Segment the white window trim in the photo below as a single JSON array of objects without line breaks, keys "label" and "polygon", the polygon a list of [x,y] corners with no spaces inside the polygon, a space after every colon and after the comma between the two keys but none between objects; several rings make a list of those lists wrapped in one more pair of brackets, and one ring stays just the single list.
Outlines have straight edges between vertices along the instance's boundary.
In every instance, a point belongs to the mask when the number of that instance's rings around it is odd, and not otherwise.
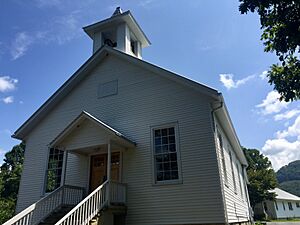
[{"label": "white window trim", "polygon": [[[221,165],[223,167],[224,179],[224,183],[227,188],[229,188],[228,173],[226,161],[226,157],[225,152],[227,153],[227,151],[224,145],[225,141],[224,135],[223,134],[221,130],[217,127],[217,133],[216,131],[217,139],[217,143],[220,149],[220,153]],[[219,137],[220,137],[222,142],[222,146],[221,147],[220,142]]]},{"label": "white window trim", "polygon": [[[150,131],[151,151],[151,155],[152,175],[152,184],[156,186],[157,185],[179,184],[183,184],[182,177],[181,157],[180,151],[179,138],[179,129],[177,121],[172,123],[170,123],[153,126],[150,127]],[[153,134],[155,129],[159,129],[170,128],[170,127],[174,127],[175,133],[175,140],[177,157],[178,173],[178,179],[174,180],[158,181],[156,181],[156,166],[154,160],[154,136]]]},{"label": "white window trim", "polygon": [[57,149],[63,151],[64,151],[63,156],[62,174],[61,176],[60,183],[59,187],[61,187],[64,179],[65,179],[66,174],[64,172],[66,171],[65,168],[67,166],[65,160],[66,162],[65,157],[67,157],[67,155],[65,149],[66,148],[55,146],[57,147],[48,147],[47,156],[47,162],[45,168],[45,172],[43,186],[42,193],[41,197],[47,196],[48,195],[54,191],[56,190],[56,189],[51,192],[47,192],[47,184],[48,174],[49,160],[50,152],[51,148]]}]

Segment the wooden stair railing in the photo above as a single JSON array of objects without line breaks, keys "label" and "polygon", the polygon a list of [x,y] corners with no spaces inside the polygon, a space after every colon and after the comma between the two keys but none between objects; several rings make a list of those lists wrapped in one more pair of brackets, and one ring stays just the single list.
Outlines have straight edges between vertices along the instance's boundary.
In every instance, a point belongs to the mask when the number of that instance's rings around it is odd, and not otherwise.
[{"label": "wooden stair railing", "polygon": [[25,209],[3,224],[4,225],[20,225],[18,224],[27,225],[35,225],[39,223],[53,212],[63,205],[75,205],[79,203],[83,199],[85,190],[84,188],[67,185],[65,185],[58,188],[51,193]]},{"label": "wooden stair railing", "polygon": [[105,181],[104,183],[97,188],[84,199],[60,220],[54,225],[74,225],[72,224],[81,225],[88,224],[104,207],[108,205],[108,201],[107,194],[109,186],[109,182]]}]

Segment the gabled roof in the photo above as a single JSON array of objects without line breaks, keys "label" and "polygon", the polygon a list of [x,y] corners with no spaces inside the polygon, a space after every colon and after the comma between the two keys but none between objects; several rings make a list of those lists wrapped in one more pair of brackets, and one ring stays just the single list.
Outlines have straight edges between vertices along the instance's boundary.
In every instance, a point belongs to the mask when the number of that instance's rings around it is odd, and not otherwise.
[{"label": "gabled roof", "polygon": [[83,120],[83,119],[87,119],[95,123],[95,124],[99,126],[99,128],[103,129],[110,134],[116,137],[117,138],[122,139],[128,145],[132,147],[136,146],[136,143],[132,141],[120,132],[111,127],[100,120],[86,111],[82,111],[79,116],[74,119],[55,139],[49,144],[50,147],[54,147],[62,140],[72,132]]},{"label": "gabled roof", "polygon": [[24,123],[15,131],[12,137],[22,140],[24,140],[29,132],[38,124],[40,120],[44,118],[50,110],[54,108],[56,104],[62,100],[72,89],[84,79],[89,72],[109,55],[112,55],[124,59],[133,64],[140,66],[157,74],[193,89],[216,100],[220,99],[219,98],[219,94],[216,90],[209,87],[186,78],[157,66],[149,63],[145,61],[129,55],[120,51],[114,49],[108,46],[104,46],[98,50],[76,71],[55,93]]},{"label": "gabled roof", "polygon": [[129,10],[125,12],[111,17],[96,23],[83,27],[83,30],[88,34],[90,38],[94,39],[94,33],[95,33],[100,30],[104,29],[112,25],[118,24],[126,22],[130,29],[136,36],[141,42],[143,48],[148,46],[151,44],[149,40],[143,31],[140,27],[135,19]]},{"label": "gabled roof", "polygon": [[275,193],[276,193],[277,197],[276,195],[276,199],[281,200],[289,200],[300,201],[300,197],[297,196],[283,190],[278,188],[274,188],[276,189],[270,191],[270,192]]},{"label": "gabled roof", "polygon": [[92,70],[109,55],[121,58],[132,64],[143,68],[165,78],[187,87],[210,98],[215,102],[222,102],[223,106],[222,109],[217,111],[217,116],[222,115],[221,121],[228,129],[230,139],[233,143],[235,151],[243,164],[247,166],[247,162],[244,156],[232,123],[221,93],[212,88],[197,82],[155,65],[112,48],[108,46],[103,46],[98,50],[75,72],[53,95],[23,124],[15,131],[12,137],[22,140],[25,140],[28,134],[43,118],[47,116],[48,112],[52,109],[78,84],[85,78],[88,73]]}]

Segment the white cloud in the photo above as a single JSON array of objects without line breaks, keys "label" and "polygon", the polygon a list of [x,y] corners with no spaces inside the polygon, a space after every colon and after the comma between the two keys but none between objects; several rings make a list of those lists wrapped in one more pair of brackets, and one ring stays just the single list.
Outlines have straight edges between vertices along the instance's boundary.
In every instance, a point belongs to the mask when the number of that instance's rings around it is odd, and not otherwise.
[{"label": "white cloud", "polygon": [[235,80],[233,79],[234,75],[232,74],[220,74],[220,80],[227,89],[229,90],[233,88],[238,88],[239,86],[244,84],[250,80],[256,77],[254,76],[256,75],[251,75],[239,80]]},{"label": "white cloud", "polygon": [[266,80],[267,78],[268,71],[263,71],[259,76],[262,80]]},{"label": "white cloud", "polygon": [[5,92],[14,90],[16,87],[17,82],[18,84],[18,80],[13,78],[11,78],[8,76],[4,76],[0,77],[0,92]]},{"label": "white cloud", "polygon": [[295,160],[300,159],[300,150],[299,152],[300,146],[300,141],[289,142],[288,140],[284,139],[270,139],[272,140],[267,140],[265,144],[262,149],[263,153],[269,158],[272,163],[274,169],[277,170],[281,168],[282,166],[286,165],[290,162]]},{"label": "white cloud", "polygon": [[26,32],[21,32],[16,35],[16,37],[13,42],[11,48],[11,55],[13,60],[15,60],[19,58],[25,54],[29,47],[33,42],[33,37],[31,36]]},{"label": "white cloud", "polygon": [[275,115],[274,118],[275,121],[283,120],[287,120],[293,118],[293,117],[298,115],[299,113],[300,115],[300,110],[298,109],[293,109],[288,111],[287,111],[283,113]]},{"label": "white cloud", "polygon": [[80,23],[79,22],[79,18],[81,14],[79,10],[77,10],[65,16],[57,18],[53,21],[53,26],[45,37],[46,40],[47,38],[47,41],[53,41],[58,43],[59,44],[63,44],[72,40],[75,38],[82,36],[83,32],[82,32]]},{"label": "white cloud", "polygon": [[0,166],[3,162],[3,158],[6,152],[6,151],[1,148],[0,149]]},{"label": "white cloud", "polygon": [[[300,116],[298,116],[293,124],[290,126],[285,130],[276,132],[276,136],[274,139],[270,139],[266,141],[262,149],[263,153],[270,159],[275,170],[276,170],[292,161],[299,159],[300,159]],[[289,139],[294,138],[294,141]]]},{"label": "white cloud", "polygon": [[266,115],[280,112],[283,109],[287,108],[287,107],[290,103],[291,102],[279,101],[280,95],[277,91],[272,91],[268,93],[266,97],[262,102],[261,104],[256,105],[257,108],[261,108],[261,113],[264,115]]},{"label": "white cloud", "polygon": [[[295,121],[294,124],[293,124],[287,128],[288,129],[282,131],[278,131],[276,134],[278,138],[296,137],[300,140],[300,116],[298,116]],[[300,152],[300,149],[299,150]]]},{"label": "white cloud", "polygon": [[14,102],[14,97],[12,96],[7,96],[9,97],[2,98],[2,100],[5,104],[9,104]]},{"label": "white cloud", "polygon": [[[75,10],[68,14],[63,16],[56,17],[51,19],[51,22],[45,24],[45,28],[38,31],[32,32],[22,31],[24,32],[17,33],[15,38],[10,46],[10,53],[13,60],[15,60],[25,55],[26,53],[33,44],[47,44],[50,42],[55,42],[59,44],[63,44],[70,41],[83,35],[83,33],[81,29],[82,25],[79,21],[81,15],[80,10]],[[43,0],[38,2],[47,2],[49,2]]]},{"label": "white cloud", "polygon": [[153,6],[153,3],[158,2],[155,0],[144,0],[139,2],[139,6],[140,6],[144,8],[149,8]]}]

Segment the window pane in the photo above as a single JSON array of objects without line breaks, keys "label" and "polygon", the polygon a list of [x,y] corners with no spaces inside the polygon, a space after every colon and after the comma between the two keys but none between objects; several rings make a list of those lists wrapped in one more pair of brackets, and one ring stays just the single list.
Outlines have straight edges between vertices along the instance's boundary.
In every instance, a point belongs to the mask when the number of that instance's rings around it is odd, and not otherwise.
[{"label": "window pane", "polygon": [[169,147],[170,152],[175,152],[176,150],[176,145],[174,144],[170,144]]},{"label": "window pane", "polygon": [[172,171],[171,174],[171,179],[178,179],[178,171]]},{"label": "window pane", "polygon": [[161,163],[157,163],[156,166],[156,168],[158,172],[163,171],[163,164]]},{"label": "window pane", "polygon": [[175,143],[175,136],[169,136],[169,143]]},{"label": "window pane", "polygon": [[175,153],[171,153],[170,155],[171,161],[177,161],[177,154]]},{"label": "window pane", "polygon": [[163,179],[163,172],[157,172],[157,181],[162,181]]},{"label": "window pane", "polygon": [[165,171],[164,174],[164,180],[170,180],[171,178],[171,176],[170,171]]},{"label": "window pane", "polygon": [[64,152],[58,149],[51,148],[49,153],[48,168],[47,172],[46,185],[46,192],[51,192],[53,191],[60,186],[62,171],[63,164],[63,160]]},{"label": "window pane", "polygon": [[169,154],[164,154],[163,157],[163,161],[165,162],[169,162],[170,161],[170,157]]},{"label": "window pane", "polygon": [[159,145],[157,146],[155,146],[155,154],[160,154],[162,151],[161,146]]},{"label": "window pane", "polygon": [[161,138],[159,137],[160,138],[155,138],[155,145],[158,146],[156,145],[161,145]]},{"label": "window pane", "polygon": [[156,158],[156,162],[162,162],[163,160],[163,156],[161,155],[157,155]]},{"label": "window pane", "polygon": [[163,137],[162,139],[162,143],[163,145],[168,144],[168,137]]},{"label": "window pane", "polygon": [[177,172],[178,168],[177,161],[173,162],[171,162],[171,170],[176,170]]},{"label": "window pane", "polygon": [[179,179],[178,172],[177,152],[176,151],[176,141],[175,130],[174,126],[169,128],[159,129],[154,130],[154,154],[156,177],[156,181],[173,180]]},{"label": "window pane", "polygon": [[161,135],[161,130],[155,130],[155,137],[160,137]]},{"label": "window pane", "polygon": [[169,135],[174,135],[175,134],[173,126],[172,128],[169,128]]},{"label": "window pane", "polygon": [[170,163],[169,162],[165,162],[163,165],[163,167],[164,171],[169,170],[170,170]]},{"label": "window pane", "polygon": [[167,153],[168,151],[168,145],[163,145],[162,147],[162,151],[163,153]]}]

